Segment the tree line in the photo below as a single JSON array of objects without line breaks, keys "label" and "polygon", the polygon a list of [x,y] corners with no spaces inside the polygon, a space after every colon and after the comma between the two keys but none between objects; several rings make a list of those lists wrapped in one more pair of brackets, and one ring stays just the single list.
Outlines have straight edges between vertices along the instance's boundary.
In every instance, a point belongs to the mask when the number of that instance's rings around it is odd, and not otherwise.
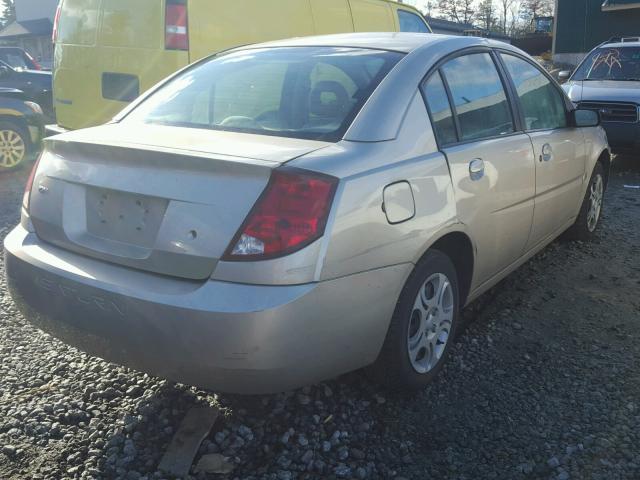
[{"label": "tree line", "polygon": [[405,3],[413,3],[424,10],[428,16],[446,19],[460,23],[470,23],[487,30],[499,32],[509,35],[515,35],[531,31],[534,17],[553,15],[555,0],[430,0],[421,2],[409,1]]}]

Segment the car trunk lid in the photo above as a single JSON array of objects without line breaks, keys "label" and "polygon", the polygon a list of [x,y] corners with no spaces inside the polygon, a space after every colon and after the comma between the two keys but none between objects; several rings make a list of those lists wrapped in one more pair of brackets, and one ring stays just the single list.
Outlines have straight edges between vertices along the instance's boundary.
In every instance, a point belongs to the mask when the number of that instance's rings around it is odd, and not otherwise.
[{"label": "car trunk lid", "polygon": [[45,241],[81,254],[138,269],[195,280],[208,278],[268,181],[271,170],[289,160],[326,146],[321,142],[170,127],[109,125],[48,139],[31,195],[30,215],[37,234]]}]

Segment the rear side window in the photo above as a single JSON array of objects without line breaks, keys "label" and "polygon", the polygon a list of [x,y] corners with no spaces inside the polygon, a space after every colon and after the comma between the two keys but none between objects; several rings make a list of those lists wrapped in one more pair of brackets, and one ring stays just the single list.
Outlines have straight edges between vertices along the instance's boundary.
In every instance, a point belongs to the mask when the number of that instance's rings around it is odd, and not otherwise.
[{"label": "rear side window", "polygon": [[455,143],[457,139],[453,117],[448,98],[440,73],[436,72],[423,84],[422,89],[427,103],[435,134],[440,146]]},{"label": "rear side window", "polygon": [[563,99],[560,93],[548,78],[537,68],[528,62],[512,55],[502,54],[503,61],[516,87],[525,121],[526,130],[551,129],[564,128],[567,124],[566,113]]},{"label": "rear side window", "polygon": [[458,57],[446,63],[441,70],[449,85],[453,103],[460,127],[460,140],[465,141],[498,136],[514,132],[514,126],[506,94],[501,80],[491,56],[487,53],[478,53]]},{"label": "rear side window", "polygon": [[28,64],[26,59],[19,52],[11,51],[0,51],[0,60],[6,63],[12,67],[16,69],[29,69],[33,68],[33,65]]},{"label": "rear side window", "polygon": [[430,32],[425,22],[417,15],[413,13],[409,12],[405,10],[398,10],[399,23],[401,32],[431,33]]}]

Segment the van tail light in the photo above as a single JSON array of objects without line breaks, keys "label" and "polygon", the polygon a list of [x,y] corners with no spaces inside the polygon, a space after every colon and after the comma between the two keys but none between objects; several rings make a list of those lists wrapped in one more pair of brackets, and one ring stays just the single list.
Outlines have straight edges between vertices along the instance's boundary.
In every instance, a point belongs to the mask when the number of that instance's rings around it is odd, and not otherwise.
[{"label": "van tail light", "polygon": [[58,5],[57,8],[54,20],[53,28],[52,33],[52,43],[56,44],[54,43],[57,41],[59,24],[61,12],[62,2],[64,0],[61,0]]},{"label": "van tail light", "polygon": [[223,256],[223,260],[233,261],[244,260],[259,260],[283,256],[299,250],[312,243],[323,235],[338,182],[335,177],[293,169],[274,170],[266,188],[259,198]]},{"label": "van tail light", "polygon": [[34,180],[39,164],[42,153],[38,158],[34,164],[32,168],[29,176],[26,183],[24,192],[23,197],[22,206],[28,213],[30,206],[30,196],[34,181]]},{"label": "van tail light", "polygon": [[189,50],[188,28],[187,7],[186,0],[166,0],[165,19],[165,48],[171,50]]}]

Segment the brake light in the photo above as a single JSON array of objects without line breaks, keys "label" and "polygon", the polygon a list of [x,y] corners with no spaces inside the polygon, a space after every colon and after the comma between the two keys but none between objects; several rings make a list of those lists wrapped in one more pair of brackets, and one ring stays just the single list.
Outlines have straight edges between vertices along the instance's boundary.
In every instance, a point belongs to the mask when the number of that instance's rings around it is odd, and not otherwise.
[{"label": "brake light", "polygon": [[26,183],[24,192],[23,197],[22,205],[25,210],[29,212],[30,202],[30,195],[33,185],[34,180],[39,164],[41,156],[36,160],[33,166],[29,176]]},{"label": "brake light", "polygon": [[57,41],[58,33],[59,22],[61,13],[62,0],[61,0],[57,7],[55,16],[54,21],[52,35],[52,42],[54,43]]},{"label": "brake light", "polygon": [[187,9],[186,0],[166,0],[165,21],[165,45],[166,49],[175,50],[188,50],[189,47]]},{"label": "brake light", "polygon": [[325,175],[287,169],[274,171],[267,186],[233,240],[223,259],[228,260],[256,260],[277,257],[292,253],[301,249],[319,238],[323,235],[337,184],[336,178]]}]

